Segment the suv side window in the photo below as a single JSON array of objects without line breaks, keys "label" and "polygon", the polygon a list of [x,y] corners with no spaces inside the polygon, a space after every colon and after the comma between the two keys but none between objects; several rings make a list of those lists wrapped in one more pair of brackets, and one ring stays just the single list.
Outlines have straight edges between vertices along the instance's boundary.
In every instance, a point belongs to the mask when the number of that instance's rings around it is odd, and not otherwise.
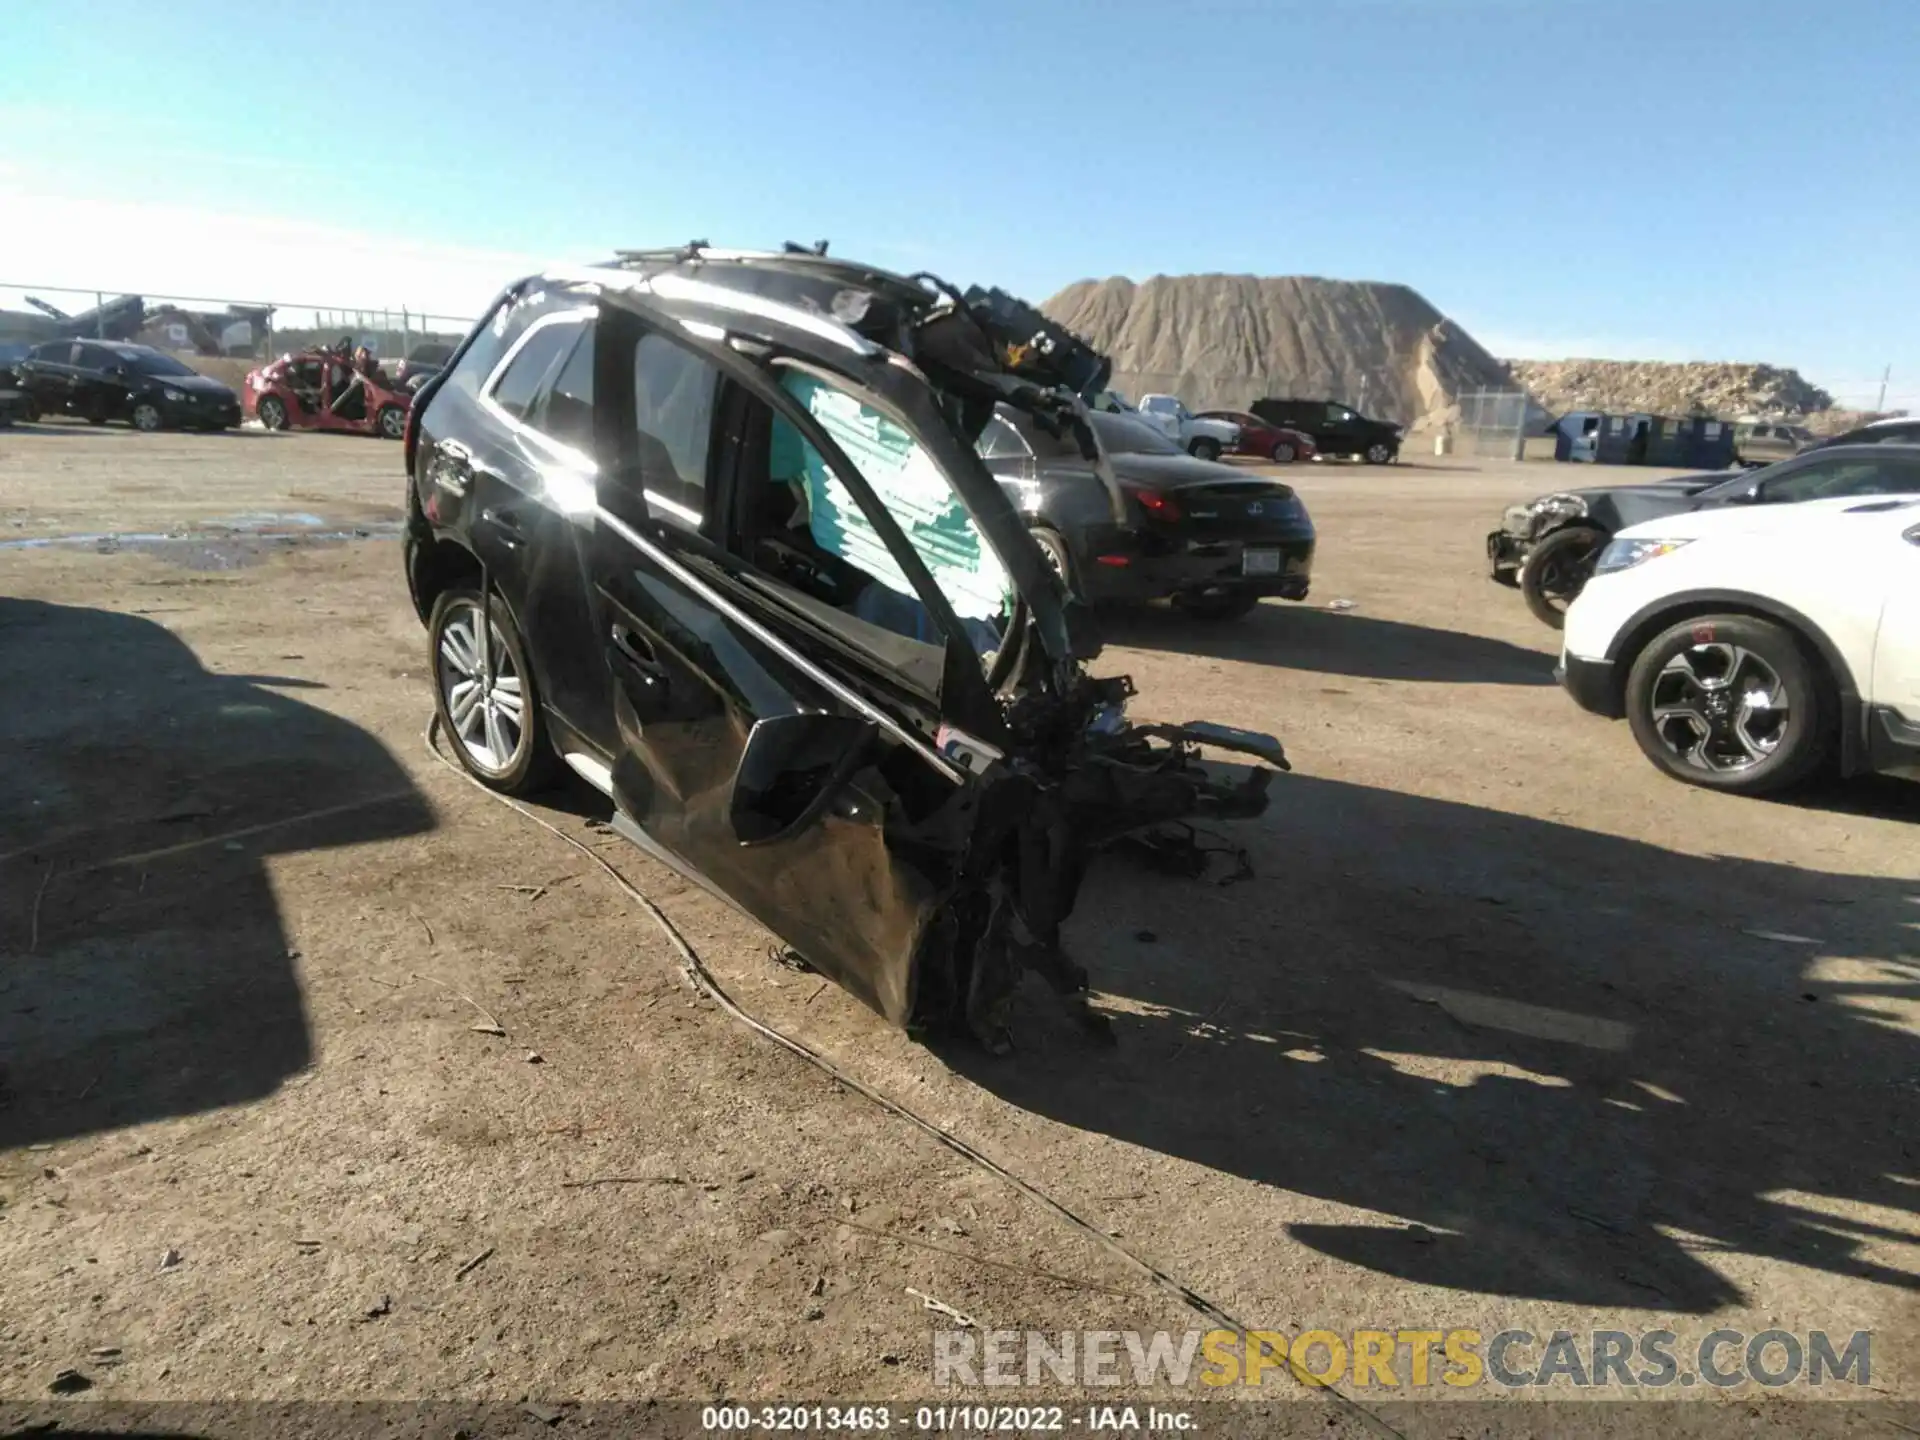
[{"label": "suv side window", "polygon": [[515,421],[528,422],[532,408],[542,395],[546,381],[565,361],[578,337],[578,327],[563,320],[530,329],[500,376],[492,382],[488,396],[494,407]]},{"label": "suv side window", "polygon": [[448,372],[443,389],[459,392],[470,400],[475,399],[501,359],[535,319],[555,309],[556,302],[578,304],[572,297],[536,290],[530,294],[508,302],[498,307],[456,366]]},{"label": "suv side window", "polygon": [[708,361],[658,334],[647,333],[637,342],[634,356],[635,418],[640,476],[649,510],[665,521],[696,530],[702,522],[719,373]]},{"label": "suv side window", "polygon": [[1822,498],[1861,497],[1905,493],[1920,485],[1920,467],[1904,459],[1882,460],[1824,460],[1766,483],[1760,497],[1770,503],[1791,503]]},{"label": "suv side window", "polygon": [[590,322],[581,326],[570,354],[545,391],[537,397],[527,417],[528,423],[554,440],[585,453],[591,453],[593,418],[594,329]]}]

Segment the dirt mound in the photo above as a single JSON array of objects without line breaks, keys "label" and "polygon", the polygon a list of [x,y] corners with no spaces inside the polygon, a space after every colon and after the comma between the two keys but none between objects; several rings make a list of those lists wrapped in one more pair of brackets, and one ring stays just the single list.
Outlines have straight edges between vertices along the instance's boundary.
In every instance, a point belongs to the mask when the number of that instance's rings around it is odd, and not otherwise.
[{"label": "dirt mound", "polygon": [[1835,404],[1832,395],[1808,382],[1794,369],[1754,363],[1697,362],[1677,363],[1571,359],[1560,361],[1509,361],[1510,371],[1544,406],[1557,412],[1581,409],[1678,415],[1697,413],[1732,419],[1751,417],[1801,417],[1829,410]]},{"label": "dirt mound", "polygon": [[248,372],[268,362],[256,359],[205,356],[187,352],[174,352],[177,358],[199,373],[216,379],[238,392],[242,389]]},{"label": "dirt mound", "polygon": [[1076,282],[1044,302],[1043,311],[1113,357],[1115,387],[1133,397],[1156,391],[1177,394],[1195,408],[1242,408],[1263,396],[1337,399],[1387,420],[1411,425],[1453,406],[1462,392],[1510,384],[1505,366],[1408,286],[1317,278],[1211,274],[1152,278],[1141,284],[1122,278]]}]

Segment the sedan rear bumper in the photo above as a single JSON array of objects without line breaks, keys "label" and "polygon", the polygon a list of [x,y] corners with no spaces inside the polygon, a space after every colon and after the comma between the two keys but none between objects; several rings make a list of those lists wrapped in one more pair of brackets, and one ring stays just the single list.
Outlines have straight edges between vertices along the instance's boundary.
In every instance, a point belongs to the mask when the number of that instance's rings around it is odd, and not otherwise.
[{"label": "sedan rear bumper", "polygon": [[1086,555],[1080,565],[1080,590],[1092,602],[1142,601],[1208,593],[1229,593],[1304,599],[1309,591],[1315,540],[1311,532],[1303,536],[1254,537],[1244,540],[1188,541],[1163,553],[1113,552]]}]

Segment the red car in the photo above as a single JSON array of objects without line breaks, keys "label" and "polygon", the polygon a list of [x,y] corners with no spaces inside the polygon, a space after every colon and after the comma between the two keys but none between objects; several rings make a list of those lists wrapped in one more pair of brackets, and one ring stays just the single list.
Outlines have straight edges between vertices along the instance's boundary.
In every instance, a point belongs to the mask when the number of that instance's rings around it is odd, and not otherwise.
[{"label": "red car", "polygon": [[358,403],[350,405],[347,414],[332,411],[330,402],[348,387],[352,373],[349,361],[333,351],[311,351],[285,356],[248,374],[242,394],[243,411],[269,430],[306,429],[377,435],[397,441],[404,437],[412,394],[383,382],[384,376],[368,376]]},{"label": "red car", "polygon": [[1239,441],[1232,447],[1231,453],[1246,456],[1256,456],[1281,464],[1310,460],[1316,455],[1316,447],[1310,436],[1298,431],[1273,425],[1248,412],[1213,410],[1202,413],[1200,417],[1227,421],[1240,427]]}]

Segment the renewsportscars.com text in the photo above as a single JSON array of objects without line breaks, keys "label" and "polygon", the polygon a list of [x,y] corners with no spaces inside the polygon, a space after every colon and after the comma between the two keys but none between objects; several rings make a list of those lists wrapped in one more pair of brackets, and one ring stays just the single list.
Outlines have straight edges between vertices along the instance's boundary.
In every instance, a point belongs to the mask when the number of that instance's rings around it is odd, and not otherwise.
[{"label": "renewsportscars.com text", "polygon": [[933,1335],[933,1383],[938,1387],[1013,1387],[1027,1385],[1256,1387],[1279,1381],[1370,1389],[1503,1387],[1628,1388],[1871,1385],[1872,1333],[1717,1330],[1686,1340],[1672,1330],[1556,1332],[1407,1329],[1340,1332],[1318,1329],[1291,1335],[1277,1331],[1083,1332],[939,1331]]}]

